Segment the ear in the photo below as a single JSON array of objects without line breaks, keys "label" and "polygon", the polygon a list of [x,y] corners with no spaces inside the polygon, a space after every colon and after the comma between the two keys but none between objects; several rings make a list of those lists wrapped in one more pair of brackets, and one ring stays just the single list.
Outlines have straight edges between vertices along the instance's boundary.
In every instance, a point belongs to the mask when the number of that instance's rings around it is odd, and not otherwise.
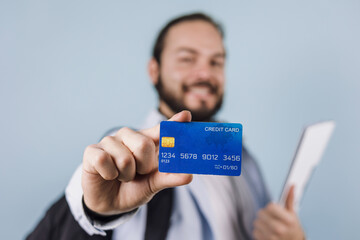
[{"label": "ear", "polygon": [[155,85],[157,84],[160,72],[160,67],[158,62],[153,58],[151,58],[148,64],[148,73],[150,77],[152,83]]}]

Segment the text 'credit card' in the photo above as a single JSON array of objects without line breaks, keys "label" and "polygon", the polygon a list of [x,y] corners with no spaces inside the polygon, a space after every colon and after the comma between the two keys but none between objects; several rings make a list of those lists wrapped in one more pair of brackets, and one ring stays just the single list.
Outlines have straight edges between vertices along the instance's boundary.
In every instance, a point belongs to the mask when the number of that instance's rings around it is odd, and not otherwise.
[{"label": "text 'credit card'", "polygon": [[205,174],[239,176],[241,172],[242,146],[242,125],[238,123],[225,123],[203,122],[184,122],[163,121],[160,125],[159,160],[159,172],[178,173]]}]

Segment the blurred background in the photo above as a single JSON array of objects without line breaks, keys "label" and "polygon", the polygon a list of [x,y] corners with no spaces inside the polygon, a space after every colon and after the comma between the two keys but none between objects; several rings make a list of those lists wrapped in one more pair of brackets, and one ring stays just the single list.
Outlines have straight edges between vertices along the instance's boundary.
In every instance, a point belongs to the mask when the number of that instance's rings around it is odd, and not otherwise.
[{"label": "blurred background", "polygon": [[218,117],[224,120],[243,123],[245,143],[258,160],[274,200],[278,199],[304,125],[333,118],[337,124],[337,128],[305,194],[300,211],[300,217],[309,239],[359,239],[360,191],[360,127],[360,2],[356,0],[333,1],[329,0],[217,1],[210,0],[174,1],[163,0],[143,1],[96,1],[92,0],[36,1],[2,0],[0,4],[0,170],[0,239],[22,239],[33,229],[48,208],[63,192],[75,168],[81,163],[83,150],[87,145],[97,142],[104,132],[114,126],[139,126],[150,110],[157,106],[157,97],[147,75],[146,66],[154,39],[158,31],[170,18],[195,11],[205,11],[224,24],[226,35],[225,43],[228,52],[226,97],[224,106]]}]

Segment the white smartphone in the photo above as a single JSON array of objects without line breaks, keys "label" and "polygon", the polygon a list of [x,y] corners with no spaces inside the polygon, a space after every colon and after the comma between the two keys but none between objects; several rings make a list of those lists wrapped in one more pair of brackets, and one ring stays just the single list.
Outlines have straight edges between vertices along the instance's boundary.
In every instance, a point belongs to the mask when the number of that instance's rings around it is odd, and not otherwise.
[{"label": "white smartphone", "polygon": [[335,121],[326,121],[311,125],[306,127],[303,132],[296,151],[291,165],[279,201],[281,205],[285,206],[285,202],[287,198],[290,187],[294,185],[294,208],[297,212],[299,209],[299,205],[306,187],[307,186],[315,168],[320,161],[328,143],[334,130],[335,126]]}]

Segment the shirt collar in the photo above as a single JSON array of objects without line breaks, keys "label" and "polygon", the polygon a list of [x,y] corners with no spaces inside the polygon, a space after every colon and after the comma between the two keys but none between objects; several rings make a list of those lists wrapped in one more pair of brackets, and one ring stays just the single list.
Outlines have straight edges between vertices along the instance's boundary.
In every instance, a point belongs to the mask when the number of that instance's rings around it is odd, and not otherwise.
[{"label": "shirt collar", "polygon": [[148,115],[145,120],[140,126],[140,129],[145,129],[153,127],[158,124],[162,121],[168,120],[167,119],[164,115],[160,113],[158,109],[153,109]]}]

